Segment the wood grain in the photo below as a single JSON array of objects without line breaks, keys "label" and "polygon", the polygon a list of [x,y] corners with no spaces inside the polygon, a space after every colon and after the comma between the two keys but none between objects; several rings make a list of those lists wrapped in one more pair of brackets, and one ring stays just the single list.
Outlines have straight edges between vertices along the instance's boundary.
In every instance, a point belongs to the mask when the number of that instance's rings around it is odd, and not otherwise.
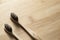
[{"label": "wood grain", "polygon": [[[40,36],[43,40],[60,40],[60,34],[59,36],[60,32],[59,33],[60,29],[60,15],[59,17],[60,13],[57,13],[53,15],[40,20],[30,25],[30,28],[36,32],[37,32],[38,36],[39,34]],[[36,31],[36,29],[37,29],[37,30]]]},{"label": "wood grain", "polygon": [[31,28],[31,30],[37,33],[37,35],[39,35],[42,40],[60,40],[60,26],[59,28],[60,24],[60,0],[13,0],[9,1],[8,3],[8,1],[4,3],[4,2],[0,4],[0,40],[14,40],[11,38],[5,33],[4,28],[4,24],[6,23],[12,26],[13,30],[13,33],[17,35],[18,38],[25,40],[33,40],[26,34],[28,33],[24,33],[26,32],[22,29],[13,24],[10,19],[10,13],[13,12],[17,15],[18,15],[19,19],[19,22],[24,26]]}]

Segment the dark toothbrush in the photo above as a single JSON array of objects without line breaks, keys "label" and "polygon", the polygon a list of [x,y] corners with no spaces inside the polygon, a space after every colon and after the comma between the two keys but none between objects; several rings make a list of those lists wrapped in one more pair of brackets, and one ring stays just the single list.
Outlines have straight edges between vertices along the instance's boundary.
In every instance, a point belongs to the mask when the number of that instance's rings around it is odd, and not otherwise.
[{"label": "dark toothbrush", "polygon": [[16,40],[20,40],[13,34],[12,29],[8,24],[3,25],[6,27],[4,28],[5,32],[6,32],[12,37]]},{"label": "dark toothbrush", "polygon": [[11,12],[11,17],[10,18],[14,24],[15,23],[17,25],[18,25],[26,31],[30,37],[34,40],[41,40],[39,36],[30,29],[30,28],[22,26],[18,21],[18,16],[16,14],[12,13]]}]

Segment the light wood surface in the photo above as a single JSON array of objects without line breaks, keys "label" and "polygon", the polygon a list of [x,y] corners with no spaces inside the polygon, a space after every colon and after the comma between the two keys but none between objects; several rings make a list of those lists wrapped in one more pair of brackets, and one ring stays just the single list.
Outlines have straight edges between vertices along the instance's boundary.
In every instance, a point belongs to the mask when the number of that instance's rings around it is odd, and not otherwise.
[{"label": "light wood surface", "polygon": [[13,12],[17,15],[18,15],[19,19],[19,21],[23,26],[28,27],[33,31],[36,33],[38,34],[36,35],[39,35],[41,39],[42,40],[60,40],[60,0],[10,0],[12,1],[8,0],[10,1],[2,2],[0,5],[0,40],[14,40],[8,36],[4,30],[4,24],[8,24],[11,25],[12,29],[13,27],[13,32],[20,40],[24,39],[22,40],[32,40],[27,34],[26,32],[25,34],[25,31],[23,29],[19,28],[13,24],[11,20],[10,19],[10,13]]}]

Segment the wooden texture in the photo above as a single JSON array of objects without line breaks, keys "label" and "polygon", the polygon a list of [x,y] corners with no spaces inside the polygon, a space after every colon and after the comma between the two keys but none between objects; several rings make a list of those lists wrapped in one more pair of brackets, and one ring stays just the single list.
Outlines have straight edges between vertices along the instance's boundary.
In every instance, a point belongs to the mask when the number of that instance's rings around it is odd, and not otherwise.
[{"label": "wooden texture", "polygon": [[4,24],[8,24],[11,25],[12,29],[13,27],[13,32],[20,40],[24,39],[22,40],[32,40],[29,36],[28,34],[27,36],[27,34],[23,29],[18,27],[14,24],[13,23],[10,19],[10,13],[13,12],[17,15],[18,15],[19,19],[19,21],[23,26],[28,27],[33,31],[36,33],[38,34],[36,35],[39,35],[41,39],[42,40],[60,40],[60,0],[10,0],[12,1],[8,0],[10,1],[7,0],[6,2],[2,2],[0,5],[0,40],[14,40],[12,38],[8,36],[4,30]]}]

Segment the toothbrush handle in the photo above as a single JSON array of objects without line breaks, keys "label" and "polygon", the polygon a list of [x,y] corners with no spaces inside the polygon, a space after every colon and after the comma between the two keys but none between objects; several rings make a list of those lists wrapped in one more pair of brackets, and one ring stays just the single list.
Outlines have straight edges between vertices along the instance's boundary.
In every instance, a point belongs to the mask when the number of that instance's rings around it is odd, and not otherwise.
[{"label": "toothbrush handle", "polygon": [[13,34],[10,35],[14,38],[16,39],[14,40],[20,40]]},{"label": "toothbrush handle", "polygon": [[32,39],[33,38],[35,40],[41,40],[40,37],[29,28],[27,27],[25,27],[18,23],[20,27],[24,29],[29,35],[29,37],[30,35]]},{"label": "toothbrush handle", "polygon": [[20,23],[16,21],[12,18],[10,18],[12,22],[24,29],[28,34],[32,39],[33,37],[33,40],[41,40],[39,36],[30,29],[27,27],[23,27]]}]

